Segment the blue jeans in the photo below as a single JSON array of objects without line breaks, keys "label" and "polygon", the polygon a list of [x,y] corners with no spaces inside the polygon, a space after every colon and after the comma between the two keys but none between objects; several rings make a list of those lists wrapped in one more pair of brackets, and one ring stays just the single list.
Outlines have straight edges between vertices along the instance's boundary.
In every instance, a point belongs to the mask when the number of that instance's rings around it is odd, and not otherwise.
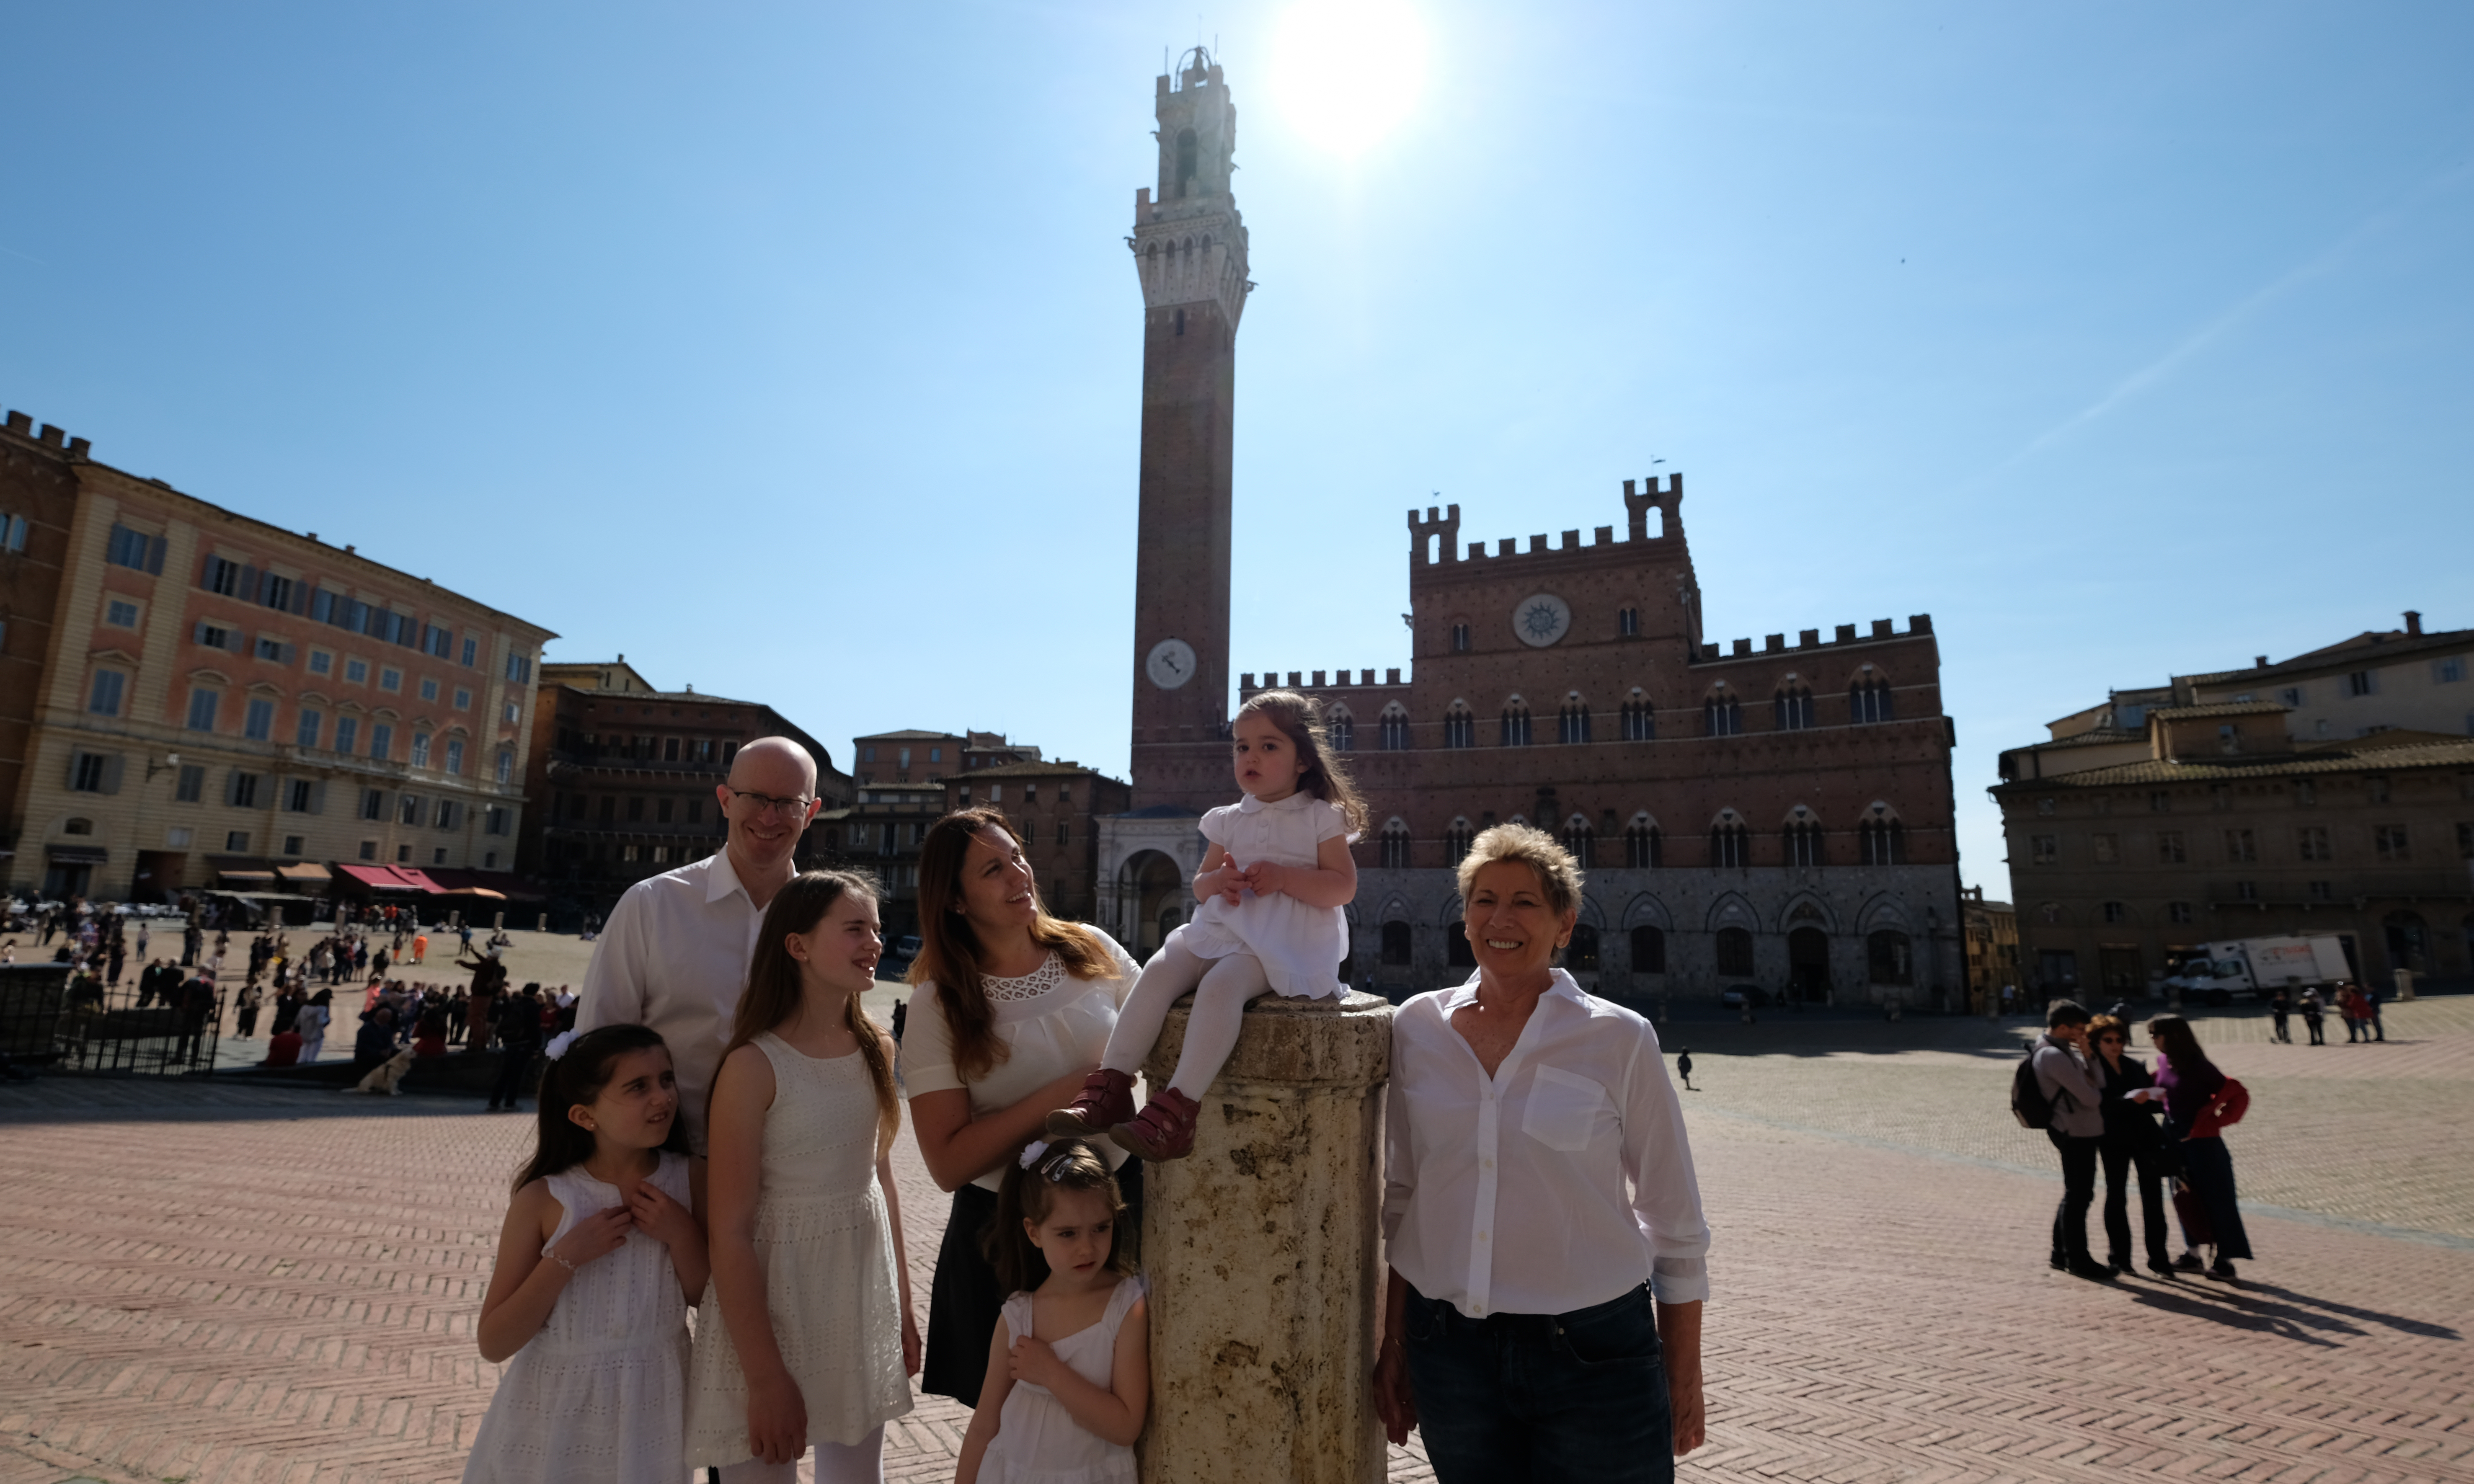
[{"label": "blue jeans", "polygon": [[1404,1320],[1404,1350],[1423,1442],[1440,1484],[1671,1484],[1674,1474],[1670,1405],[1651,1295],[1644,1284],[1609,1302],[1558,1315],[1497,1314],[1474,1320],[1410,1288]]}]

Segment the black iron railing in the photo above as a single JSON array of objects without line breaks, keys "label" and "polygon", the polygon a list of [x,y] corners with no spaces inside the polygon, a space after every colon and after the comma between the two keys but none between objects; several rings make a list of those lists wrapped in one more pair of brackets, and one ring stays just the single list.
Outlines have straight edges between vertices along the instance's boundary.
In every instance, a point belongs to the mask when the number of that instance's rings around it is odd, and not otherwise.
[{"label": "black iron railing", "polygon": [[220,994],[210,1007],[139,1002],[139,993],[127,983],[115,989],[89,976],[72,976],[69,965],[58,963],[0,964],[0,1056],[12,1070],[94,1074],[180,1075],[210,1072],[214,1065],[222,1010]]}]

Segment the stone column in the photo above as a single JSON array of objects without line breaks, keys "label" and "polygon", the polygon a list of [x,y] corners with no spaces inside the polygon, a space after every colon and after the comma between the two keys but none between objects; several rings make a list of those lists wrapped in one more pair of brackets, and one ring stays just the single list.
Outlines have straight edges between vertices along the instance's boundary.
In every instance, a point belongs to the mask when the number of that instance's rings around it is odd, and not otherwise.
[{"label": "stone column", "polygon": [[[1380,1300],[1382,1097],[1389,1071],[1391,1007],[1375,996],[1354,992],[1338,1002],[1263,997],[1249,1008],[1236,1051],[1201,1103],[1195,1150],[1188,1159],[1147,1165],[1142,1258],[1148,1279],[1152,1386],[1150,1423],[1137,1448],[1143,1478],[1178,1484],[1376,1484],[1385,1476],[1386,1449],[1369,1390]],[[1166,1083],[1182,1046],[1190,1000],[1175,1009],[1143,1073],[1155,1085]]]}]

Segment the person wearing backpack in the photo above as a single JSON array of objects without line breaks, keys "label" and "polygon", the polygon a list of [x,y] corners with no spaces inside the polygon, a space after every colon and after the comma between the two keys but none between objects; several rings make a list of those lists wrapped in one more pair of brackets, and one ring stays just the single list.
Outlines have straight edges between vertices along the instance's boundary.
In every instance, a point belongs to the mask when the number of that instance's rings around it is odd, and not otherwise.
[{"label": "person wearing backpack", "polygon": [[2045,1129],[2061,1160],[2065,1190],[2052,1224],[2050,1266],[2083,1278],[2104,1282],[2113,1277],[2111,1270],[2092,1257],[2087,1224],[2093,1204],[2104,1127],[2099,1091],[2084,1060],[2091,1012],[2073,1000],[2056,1000],[2048,1008],[2048,1031],[2028,1058],[2036,1087],[2050,1110]]}]

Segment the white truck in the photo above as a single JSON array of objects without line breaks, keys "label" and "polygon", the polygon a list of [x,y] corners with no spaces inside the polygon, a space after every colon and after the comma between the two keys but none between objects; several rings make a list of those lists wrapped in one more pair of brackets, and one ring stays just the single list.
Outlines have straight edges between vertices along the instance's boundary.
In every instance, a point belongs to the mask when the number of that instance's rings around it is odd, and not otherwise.
[{"label": "white truck", "polygon": [[2263,997],[2282,988],[2329,987],[2351,979],[2352,973],[2338,937],[2326,935],[2299,937],[2266,937],[2203,944],[2164,983],[2166,989],[2207,1003],[2227,1004],[2235,991],[2246,991]]}]

